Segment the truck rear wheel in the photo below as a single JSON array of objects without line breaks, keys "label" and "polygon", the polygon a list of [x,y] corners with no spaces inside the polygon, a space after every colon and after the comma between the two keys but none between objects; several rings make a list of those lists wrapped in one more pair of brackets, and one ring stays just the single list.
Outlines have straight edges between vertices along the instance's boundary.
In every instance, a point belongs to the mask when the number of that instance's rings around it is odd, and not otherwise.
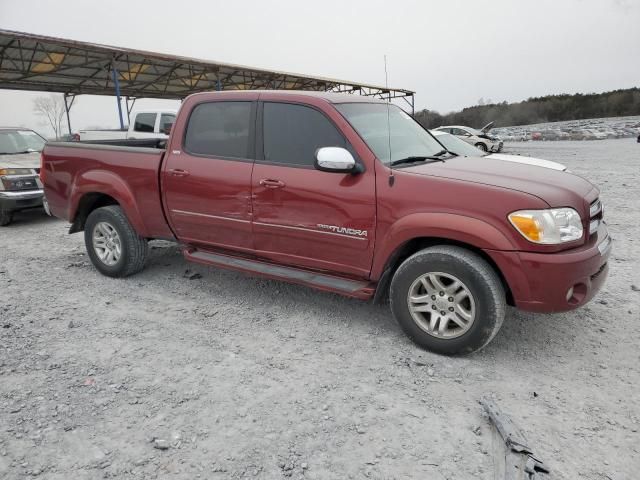
[{"label": "truck rear wheel", "polygon": [[479,350],[488,344],[498,332],[504,320],[506,307],[505,292],[499,277],[490,265],[478,255],[466,249],[453,246],[435,246],[417,252],[402,263],[395,273],[390,286],[390,299],[392,312],[407,335],[419,346],[437,353],[452,355],[469,353]]},{"label": "truck rear wheel", "polygon": [[113,205],[99,208],[91,212],[88,217],[85,226],[84,235],[87,252],[93,264],[102,274],[112,277],[125,277],[133,274],[143,269],[148,251],[147,241],[138,235],[119,206]]}]

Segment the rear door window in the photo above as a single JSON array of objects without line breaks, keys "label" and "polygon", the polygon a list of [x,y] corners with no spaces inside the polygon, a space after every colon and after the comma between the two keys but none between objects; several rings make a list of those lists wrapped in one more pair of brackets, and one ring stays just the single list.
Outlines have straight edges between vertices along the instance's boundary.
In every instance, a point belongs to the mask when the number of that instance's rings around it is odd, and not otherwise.
[{"label": "rear door window", "polygon": [[160,133],[164,133],[166,128],[174,124],[175,122],[176,115],[172,114],[167,114],[163,113],[161,115],[159,127],[159,131]]},{"label": "rear door window", "polygon": [[293,104],[264,102],[263,118],[264,162],[301,166],[313,166],[317,149],[331,146],[346,147],[346,140],[329,119],[325,115],[310,107]]},{"label": "rear door window", "polygon": [[140,113],[136,115],[134,126],[134,131],[138,132],[153,133],[154,131],[157,114],[155,113]]},{"label": "rear door window", "polygon": [[184,145],[185,151],[191,154],[220,157],[241,158],[247,159],[251,157],[251,144],[250,139],[252,112],[252,102],[236,102],[230,101],[228,102],[217,102],[203,103],[196,106],[191,113],[187,128]]}]

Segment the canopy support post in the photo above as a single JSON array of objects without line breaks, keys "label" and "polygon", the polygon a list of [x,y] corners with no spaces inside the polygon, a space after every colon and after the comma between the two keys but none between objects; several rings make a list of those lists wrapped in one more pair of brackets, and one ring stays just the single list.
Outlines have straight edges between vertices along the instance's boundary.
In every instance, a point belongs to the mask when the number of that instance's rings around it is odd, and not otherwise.
[{"label": "canopy support post", "polygon": [[114,83],[117,102],[118,112],[119,113],[120,129],[124,129],[123,113],[122,110],[121,101],[120,86],[118,76],[118,72],[114,62],[111,67],[113,81]]},{"label": "canopy support post", "polygon": [[134,106],[137,99],[137,97],[133,97],[130,106],[129,103],[130,97],[126,95],[125,99],[127,114],[128,121],[129,125],[131,123],[130,116],[132,110]]},{"label": "canopy support post", "polygon": [[[70,110],[74,102],[76,94],[66,93],[64,93],[64,101],[67,121],[68,131],[69,135],[72,135],[72,131],[70,119]],[[68,100],[70,97],[70,103]]]}]

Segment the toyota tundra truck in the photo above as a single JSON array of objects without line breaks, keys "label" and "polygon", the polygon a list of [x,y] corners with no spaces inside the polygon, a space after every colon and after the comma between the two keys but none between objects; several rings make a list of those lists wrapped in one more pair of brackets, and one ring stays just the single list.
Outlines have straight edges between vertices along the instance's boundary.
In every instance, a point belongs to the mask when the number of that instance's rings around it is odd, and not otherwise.
[{"label": "toyota tundra truck", "polygon": [[421,347],[443,354],[463,354],[481,349],[495,336],[504,320],[507,305],[534,312],[560,312],[575,309],[590,301],[605,282],[612,242],[605,223],[598,188],[575,174],[525,164],[453,154],[400,108],[363,96],[291,91],[202,92],[185,98],[167,141],[144,147],[119,144],[48,143],[43,150],[40,174],[51,213],[71,223],[70,233],[83,231],[88,254],[95,268],[109,277],[125,277],[143,269],[150,239],[166,239],[179,242],[188,261],[270,277],[352,297],[387,303],[405,333]]}]

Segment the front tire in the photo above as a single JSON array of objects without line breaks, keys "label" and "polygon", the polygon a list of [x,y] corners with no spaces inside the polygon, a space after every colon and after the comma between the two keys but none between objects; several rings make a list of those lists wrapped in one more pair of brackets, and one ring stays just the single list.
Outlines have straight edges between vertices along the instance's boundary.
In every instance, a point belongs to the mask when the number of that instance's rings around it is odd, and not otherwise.
[{"label": "front tire", "polygon": [[406,334],[421,347],[434,352],[448,355],[465,354],[480,350],[492,340],[499,330],[504,320],[506,308],[505,292],[500,279],[492,267],[480,256],[464,248],[453,246],[435,246],[417,252],[402,263],[395,273],[391,283],[390,292],[391,309],[395,317]]},{"label": "front tire", "polygon": [[475,144],[475,147],[485,152],[489,151],[488,150],[488,148],[485,143],[479,142]]},{"label": "front tire", "polygon": [[13,213],[9,211],[1,210],[0,211],[0,226],[6,226],[10,224],[12,222],[13,218]]},{"label": "front tire", "polygon": [[94,266],[104,275],[118,278],[128,276],[143,270],[148,251],[147,239],[140,237],[131,225],[120,207],[115,205],[98,208],[91,212],[88,217],[85,226],[84,235],[87,252]]}]

